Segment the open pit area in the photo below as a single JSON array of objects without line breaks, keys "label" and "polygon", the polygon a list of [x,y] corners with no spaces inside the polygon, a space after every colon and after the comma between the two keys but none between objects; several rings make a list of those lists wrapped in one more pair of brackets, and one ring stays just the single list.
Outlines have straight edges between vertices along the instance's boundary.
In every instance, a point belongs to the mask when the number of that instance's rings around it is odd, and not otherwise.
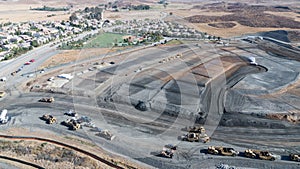
[{"label": "open pit area", "polygon": [[[289,153],[295,153],[300,151],[299,115],[299,71],[300,64],[298,59],[295,55],[299,53],[299,49],[266,39],[250,39],[244,38],[233,40],[225,45],[213,43],[209,41],[185,41],[181,44],[169,45],[148,46],[129,49],[125,51],[102,55],[45,70],[44,74],[38,74],[15,88],[10,90],[7,97],[1,101],[0,105],[9,110],[10,121],[6,124],[1,126],[1,134],[9,134],[13,128],[14,132],[26,129],[26,134],[41,132],[52,133],[47,138],[73,137],[83,141],[76,142],[71,145],[79,145],[82,149],[95,147],[101,147],[101,151],[110,154],[106,159],[114,157],[114,162],[123,167],[133,166],[139,168],[213,168],[222,163],[241,168],[299,168],[298,162],[291,162],[288,158]],[[231,157],[211,155],[206,152],[207,147],[216,145],[232,147],[241,152],[248,148],[268,150],[275,154],[278,158],[273,162],[247,158],[241,153],[236,157]],[[202,124],[211,138],[209,143],[181,141],[180,137],[186,133],[185,127]],[[63,114],[71,109],[75,110],[80,116],[86,116],[91,119],[93,126],[84,125],[76,131],[69,130],[60,123],[70,117]],[[159,156],[161,150],[167,143],[179,146],[172,159],[164,158]],[[99,128],[108,130],[115,136],[113,140],[108,140],[96,134]],[[47,124],[39,118],[44,114],[51,114],[57,118],[57,122],[53,124]],[[54,103],[43,103],[37,102],[41,97],[55,97]],[[71,80],[58,78],[59,74],[69,74],[73,76]],[[249,57],[255,57],[258,65],[250,63]],[[283,50],[271,53],[271,48],[279,48]]]},{"label": "open pit area", "polygon": [[[58,46],[64,42],[51,42],[36,48],[19,57],[0,63],[0,77],[7,77],[0,82],[0,91],[5,91],[5,95],[0,98],[0,111],[7,110],[8,122],[0,125],[0,168],[60,168],[58,167],[87,169],[94,168],[166,168],[170,169],[219,168],[269,169],[299,169],[300,161],[292,161],[289,156],[292,153],[300,154],[300,33],[300,2],[280,0],[273,1],[261,0],[252,0],[242,3],[238,0],[227,2],[220,2],[189,0],[183,3],[178,0],[170,0],[166,7],[153,0],[143,0],[137,1],[122,0],[120,4],[138,3],[151,5],[150,11],[105,11],[104,15],[105,19],[117,21],[157,19],[188,26],[201,32],[201,38],[185,38],[171,37],[169,43],[142,43],[136,46],[104,48],[97,47],[72,50],[59,50]],[[83,8],[83,4],[90,6],[108,2],[103,0],[95,2],[77,0],[49,1],[26,0],[12,1],[0,1],[0,23],[30,20],[34,21],[68,19],[72,11]],[[209,141],[199,139],[195,142],[190,142],[183,139],[191,126],[204,126]],[[245,149],[264,150],[271,152],[275,157],[274,161],[248,158],[245,153]],[[212,155],[208,151],[209,146],[220,146],[233,148],[240,153],[235,156]],[[56,4],[61,7],[74,5],[69,12],[51,12],[31,11],[28,7],[52,6]],[[172,158],[165,158],[161,152],[172,145],[177,146]],[[21,67],[20,71],[12,75],[12,73]],[[48,18],[49,13],[57,16]],[[25,65],[32,59],[36,60]]]}]

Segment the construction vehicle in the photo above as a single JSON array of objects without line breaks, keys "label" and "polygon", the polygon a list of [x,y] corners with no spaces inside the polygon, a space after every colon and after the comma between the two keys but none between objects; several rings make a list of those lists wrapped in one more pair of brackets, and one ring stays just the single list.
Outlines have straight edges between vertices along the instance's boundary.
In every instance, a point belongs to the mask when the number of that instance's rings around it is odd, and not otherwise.
[{"label": "construction vehicle", "polygon": [[107,130],[102,130],[97,134],[96,135],[104,138],[108,140],[113,140],[115,137],[115,135],[114,135],[110,132]]},{"label": "construction vehicle", "polygon": [[47,114],[44,115],[40,118],[45,121],[46,121],[47,124],[52,124],[56,122],[57,121],[56,118],[51,115]]},{"label": "construction vehicle", "polygon": [[199,137],[199,133],[194,133],[191,132],[187,133],[188,134],[182,136],[182,140],[184,141],[195,142],[193,141],[198,142],[199,142],[200,138]]},{"label": "construction vehicle", "polygon": [[74,119],[68,119],[64,121],[60,124],[67,126],[69,129],[70,130],[76,130],[80,128],[82,126]]},{"label": "construction vehicle", "polygon": [[208,149],[208,153],[211,154],[217,155],[218,154],[226,156],[235,156],[239,154],[239,152],[234,150],[233,148],[221,147],[209,146]]},{"label": "construction vehicle", "polygon": [[300,162],[300,154],[290,154],[290,160]]},{"label": "construction vehicle", "polygon": [[48,97],[50,98],[42,98],[38,101],[41,102],[45,102],[50,103],[54,102],[54,98],[52,97]]},{"label": "construction vehicle", "polygon": [[175,153],[171,150],[167,149],[165,150],[163,149],[160,155],[163,157],[170,158],[172,158],[174,154]]},{"label": "construction vehicle", "polygon": [[63,114],[73,117],[77,117],[79,115],[77,113],[72,110],[70,110],[67,112]]},{"label": "construction vehicle", "polygon": [[160,156],[168,158],[172,158],[174,154],[177,149],[177,146],[174,146],[170,144],[169,144],[165,146],[164,145],[162,152],[161,150]]},{"label": "construction vehicle", "polygon": [[195,142],[193,141],[197,142],[202,141],[204,143],[206,143],[210,141],[210,137],[207,134],[203,133],[198,133],[191,132],[187,133],[188,134],[182,136],[181,139],[184,141]]},{"label": "construction vehicle", "polygon": [[10,74],[13,76],[18,72],[16,71],[15,71]]},{"label": "construction vehicle", "polygon": [[274,161],[276,158],[276,156],[267,151],[263,151],[257,150],[248,149],[246,150],[245,151],[245,156],[251,158],[258,158],[264,160],[269,160]]},{"label": "construction vehicle", "polygon": [[6,92],[4,91],[0,91],[0,98],[3,98],[5,96]]},{"label": "construction vehicle", "polygon": [[210,137],[205,133],[205,128],[202,126],[195,126],[191,127],[191,126],[186,128],[188,132],[186,135],[182,136],[182,140],[187,141],[193,142],[196,141],[196,142],[203,141],[201,142],[206,143],[210,141]]},{"label": "construction vehicle", "polygon": [[8,113],[7,109],[3,109],[0,115],[0,124],[5,124],[8,122],[7,111]]},{"label": "construction vehicle", "polygon": [[191,126],[187,128],[188,133],[189,132],[200,133],[205,133],[205,128],[202,126],[195,126],[191,127]]}]

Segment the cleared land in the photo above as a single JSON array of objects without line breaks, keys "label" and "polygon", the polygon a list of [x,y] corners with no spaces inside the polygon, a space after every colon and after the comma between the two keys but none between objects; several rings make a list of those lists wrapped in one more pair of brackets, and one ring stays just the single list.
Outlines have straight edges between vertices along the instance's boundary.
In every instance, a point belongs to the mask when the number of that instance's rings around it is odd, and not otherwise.
[{"label": "cleared land", "polygon": [[[271,5],[272,4],[266,4],[250,5],[246,3],[248,2],[242,3],[238,2],[238,3],[225,2],[215,3],[204,3],[197,5],[196,3],[191,9],[171,10],[167,11],[172,12],[177,16],[185,18],[189,22],[194,24],[200,30],[216,36],[228,37],[240,35],[248,33],[254,33],[263,31],[267,31],[279,29],[294,30],[299,30],[299,15],[296,7],[290,4],[286,4],[286,6],[282,6],[278,5],[279,3]],[[231,28],[224,27],[222,28],[220,24],[224,25],[226,23],[237,24]],[[197,13],[197,15],[193,14]]]},{"label": "cleared land", "polygon": [[[10,119],[8,123],[0,126],[1,132],[7,134],[36,136],[55,139],[83,148],[87,151],[94,152],[112,162],[130,168],[214,168],[221,163],[227,164],[239,168],[278,168],[299,169],[299,162],[290,161],[288,154],[300,152],[299,113],[300,106],[299,79],[299,50],[285,44],[268,40],[264,39],[250,43],[239,38],[229,40],[228,46],[205,41],[191,41],[184,43],[171,42],[171,45],[160,45],[152,47],[143,47],[113,54],[108,57],[98,57],[80,61],[81,53],[88,58],[94,54],[87,54],[89,51],[66,51],[67,55],[59,54],[55,59],[57,63],[78,60],[78,65],[71,64],[47,70],[44,74],[40,74],[35,78],[27,78],[18,74],[14,77],[10,76],[6,84],[17,82],[7,88],[7,97],[1,100],[0,106],[8,109]],[[81,116],[86,116],[91,118],[97,129],[108,129],[117,137],[111,141],[97,135],[95,128],[84,126],[76,131],[71,131],[58,123],[51,125],[45,124],[39,117],[47,113],[52,114],[61,122],[71,117],[62,114],[73,108]],[[185,128],[195,124],[204,125],[207,133],[211,138],[211,142],[205,144],[200,142],[184,142],[179,137],[186,133]],[[259,149],[263,150],[267,149],[279,157],[273,162],[246,158],[242,152],[248,148]],[[242,25],[234,21],[236,25],[232,28],[213,28],[209,26],[207,30],[214,35],[215,30],[229,30],[231,36],[244,33],[279,28],[256,28]],[[236,157],[229,157],[207,154],[207,146],[221,146],[232,147],[241,153]],[[64,83],[60,86],[55,86],[54,82],[47,82],[48,77],[70,72],[75,77],[71,80],[64,79]],[[163,158],[158,155],[166,144],[173,144],[179,146],[172,159]],[[0,72],[2,76],[16,69],[18,65],[28,61],[28,57],[21,60],[13,60],[11,65],[2,68]],[[51,96],[55,97],[55,103],[38,103],[39,98]],[[37,59],[35,63],[23,68],[24,73],[34,70],[36,65],[43,62]],[[256,58],[258,65],[249,64],[249,56]],[[101,49],[87,49],[95,50],[95,55],[101,55]],[[48,149],[44,149],[34,142],[34,146],[50,153]],[[43,58],[48,53],[45,49],[45,54],[39,55],[39,59]],[[233,32],[237,27],[241,27],[240,32]],[[18,149],[23,150],[22,142]],[[290,36],[284,32],[283,37]],[[118,156],[113,154],[122,154]]]},{"label": "cleared land", "polygon": [[92,49],[73,50],[62,51],[58,54],[45,61],[40,67],[41,69],[55,66],[71,62],[74,62],[79,61],[83,59],[95,57],[103,55],[116,51],[116,49],[106,48],[94,48]]}]

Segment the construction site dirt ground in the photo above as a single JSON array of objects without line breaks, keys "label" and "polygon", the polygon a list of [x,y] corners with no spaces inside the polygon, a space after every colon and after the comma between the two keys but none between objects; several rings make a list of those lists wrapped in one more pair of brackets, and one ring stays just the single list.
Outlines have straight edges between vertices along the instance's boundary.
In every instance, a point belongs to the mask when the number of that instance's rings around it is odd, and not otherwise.
[{"label": "construction site dirt ground", "polygon": [[[58,72],[50,71],[40,75],[34,85],[46,83],[47,77],[56,76],[62,73],[70,73],[76,76],[60,89],[68,94],[58,94],[55,87],[52,93],[32,92],[8,96],[0,105],[9,105],[11,120],[6,126],[0,126],[4,131],[21,127],[29,130],[29,135],[38,130],[54,133],[58,136],[67,135],[89,140],[106,151],[118,154],[137,163],[143,162],[142,167],[173,168],[209,168],[224,163],[232,166],[248,168],[297,168],[299,164],[288,160],[288,153],[299,152],[299,144],[300,140],[299,125],[283,120],[268,118],[267,114],[278,112],[283,113],[298,109],[298,96],[291,93],[285,93],[281,96],[290,102],[285,102],[280,98],[264,98],[264,94],[271,94],[283,89],[298,80],[299,62],[275,57],[264,52],[248,42],[238,41],[230,46],[218,46],[204,41],[187,43],[179,45],[151,47],[109,57],[105,62],[116,62],[91,70],[87,70],[104,60],[100,59],[82,64],[66,67]],[[234,147],[241,152],[248,148],[261,149],[266,149],[278,155],[278,159],[274,162],[246,158],[242,155],[235,157],[226,157],[209,155],[204,152],[208,146],[221,146]],[[70,131],[59,123],[69,118],[62,113],[74,109],[81,116],[89,116],[97,127],[111,131],[117,137],[111,141],[100,137],[88,127],[83,127],[77,131]],[[211,138],[211,142],[205,144],[180,141],[179,137],[187,132],[182,129],[201,121],[201,118],[205,117],[207,111],[213,114],[213,117],[208,116],[208,121],[203,123]],[[172,160],[157,156],[166,144],[173,144],[179,146]],[[48,125],[38,117],[51,112],[58,119],[58,124]],[[267,68],[267,71],[252,65],[247,65],[247,59],[250,55],[256,57],[257,63]],[[54,103],[38,103],[39,98],[52,96],[56,99]],[[148,111],[136,110],[137,101],[145,101]],[[224,115],[220,110],[225,109]],[[164,58],[167,62],[161,63]],[[86,72],[79,75],[75,75],[81,72]],[[210,90],[206,87],[210,85]]]}]

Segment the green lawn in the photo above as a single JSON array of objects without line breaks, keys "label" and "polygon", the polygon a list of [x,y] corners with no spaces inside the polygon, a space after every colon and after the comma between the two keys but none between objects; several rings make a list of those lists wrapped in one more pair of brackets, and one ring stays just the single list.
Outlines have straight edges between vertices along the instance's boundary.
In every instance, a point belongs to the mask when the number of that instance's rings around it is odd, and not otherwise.
[{"label": "green lawn", "polygon": [[125,35],[120,34],[108,33],[103,33],[93,38],[86,43],[83,48],[103,48],[112,47],[114,42],[120,42],[124,39],[121,38]]}]

